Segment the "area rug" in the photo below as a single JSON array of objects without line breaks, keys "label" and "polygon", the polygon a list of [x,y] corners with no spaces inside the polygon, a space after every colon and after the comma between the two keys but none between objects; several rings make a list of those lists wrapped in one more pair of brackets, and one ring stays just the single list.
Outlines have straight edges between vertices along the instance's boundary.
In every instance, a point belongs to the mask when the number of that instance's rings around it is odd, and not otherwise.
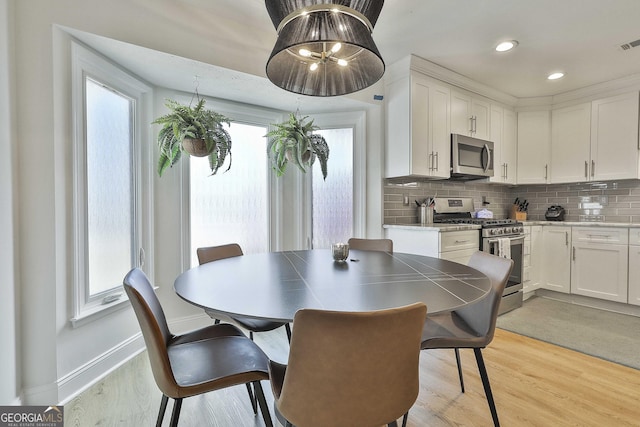
[{"label": "area rug", "polygon": [[640,318],[559,301],[542,297],[533,297],[525,301],[522,307],[499,316],[497,322],[497,327],[526,336],[544,341],[640,370]]}]

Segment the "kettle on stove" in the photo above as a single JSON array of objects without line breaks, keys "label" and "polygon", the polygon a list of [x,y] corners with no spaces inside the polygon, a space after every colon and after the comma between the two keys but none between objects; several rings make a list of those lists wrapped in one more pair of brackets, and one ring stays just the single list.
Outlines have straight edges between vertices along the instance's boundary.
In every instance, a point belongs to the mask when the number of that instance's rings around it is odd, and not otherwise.
[{"label": "kettle on stove", "polygon": [[558,205],[551,205],[547,210],[545,214],[545,219],[548,221],[564,221],[564,219],[566,211],[565,210],[562,206]]}]

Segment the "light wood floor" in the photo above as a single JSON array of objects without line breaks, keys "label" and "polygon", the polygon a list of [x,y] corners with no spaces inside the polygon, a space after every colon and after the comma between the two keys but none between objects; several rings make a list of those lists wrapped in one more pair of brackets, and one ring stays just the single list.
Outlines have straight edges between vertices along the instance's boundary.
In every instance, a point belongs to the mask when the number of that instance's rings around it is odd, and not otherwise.
[{"label": "light wood floor", "polygon": [[[498,412],[502,426],[538,426],[542,427],[581,426],[640,426],[640,371],[498,329],[495,338],[484,354]],[[461,394],[452,350],[429,350],[421,353],[421,389],[418,399],[410,413],[408,425],[414,427],[465,426],[491,426],[492,422],[472,350],[461,350],[467,392]],[[139,356],[65,406],[65,426],[154,426],[161,395],[152,379],[146,353]],[[261,418],[253,415],[244,386],[240,386],[184,400],[180,426],[214,426],[227,427],[263,425]],[[256,340],[271,358],[285,363],[288,346],[283,330],[257,334]],[[272,402],[269,383],[263,382],[270,406]],[[164,421],[167,426],[171,406]]]}]

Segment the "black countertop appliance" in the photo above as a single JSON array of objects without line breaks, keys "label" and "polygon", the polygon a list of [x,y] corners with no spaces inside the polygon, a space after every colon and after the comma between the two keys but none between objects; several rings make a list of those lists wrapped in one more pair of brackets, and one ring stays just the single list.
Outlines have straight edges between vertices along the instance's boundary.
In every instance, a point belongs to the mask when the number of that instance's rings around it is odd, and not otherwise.
[{"label": "black countertop appliance", "polygon": [[564,221],[565,214],[565,210],[562,206],[558,205],[551,205],[547,210],[545,214],[545,219],[548,221]]}]

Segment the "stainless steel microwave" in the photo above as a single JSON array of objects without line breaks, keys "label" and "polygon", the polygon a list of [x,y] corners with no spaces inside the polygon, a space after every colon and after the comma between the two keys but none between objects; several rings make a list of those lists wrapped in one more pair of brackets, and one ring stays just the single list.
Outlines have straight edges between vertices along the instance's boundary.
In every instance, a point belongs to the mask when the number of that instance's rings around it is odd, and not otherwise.
[{"label": "stainless steel microwave", "polygon": [[492,141],[484,140],[479,139],[459,134],[451,134],[451,141],[452,152],[451,159],[451,179],[464,180],[480,179],[494,176],[494,145]]}]

